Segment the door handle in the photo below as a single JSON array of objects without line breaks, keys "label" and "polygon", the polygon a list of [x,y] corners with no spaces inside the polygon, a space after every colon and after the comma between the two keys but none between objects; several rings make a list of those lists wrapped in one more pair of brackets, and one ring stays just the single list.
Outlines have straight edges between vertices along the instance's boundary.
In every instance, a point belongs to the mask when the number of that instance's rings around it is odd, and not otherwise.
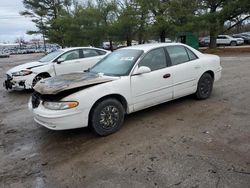
[{"label": "door handle", "polygon": [[168,73],[162,76],[164,77],[162,78],[166,79],[172,76],[171,75],[171,74]]},{"label": "door handle", "polygon": [[198,65],[193,68],[198,69],[202,67]]}]

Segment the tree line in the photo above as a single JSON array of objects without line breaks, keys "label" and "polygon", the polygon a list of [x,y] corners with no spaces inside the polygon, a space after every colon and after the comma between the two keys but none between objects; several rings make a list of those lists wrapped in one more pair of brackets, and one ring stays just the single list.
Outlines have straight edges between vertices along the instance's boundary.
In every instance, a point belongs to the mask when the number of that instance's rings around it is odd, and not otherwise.
[{"label": "tree line", "polygon": [[23,0],[25,10],[19,14],[30,17],[36,26],[37,30],[26,32],[29,34],[41,34],[45,40],[64,46],[77,46],[88,45],[99,46],[104,41],[109,41],[111,45],[113,41],[125,41],[128,46],[132,44],[132,40],[137,40],[140,44],[153,39],[159,40],[164,43],[166,37],[171,38],[175,37],[177,32],[193,32],[198,35],[202,33],[210,36],[210,48],[216,48],[216,38],[218,34],[224,33],[240,25],[248,23],[250,16],[250,0],[89,0],[85,1],[69,0]]}]

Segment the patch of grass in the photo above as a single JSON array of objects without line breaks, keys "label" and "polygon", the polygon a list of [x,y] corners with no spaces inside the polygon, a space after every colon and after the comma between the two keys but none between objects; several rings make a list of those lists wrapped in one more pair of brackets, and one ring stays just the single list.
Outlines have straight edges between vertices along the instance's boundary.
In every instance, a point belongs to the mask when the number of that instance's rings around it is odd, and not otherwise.
[{"label": "patch of grass", "polygon": [[248,47],[249,46],[245,47],[241,47],[240,46],[236,47],[232,47],[216,48],[212,49],[208,48],[202,48],[198,50],[201,51],[203,53],[215,54],[217,55],[231,53],[250,53],[250,46]]}]

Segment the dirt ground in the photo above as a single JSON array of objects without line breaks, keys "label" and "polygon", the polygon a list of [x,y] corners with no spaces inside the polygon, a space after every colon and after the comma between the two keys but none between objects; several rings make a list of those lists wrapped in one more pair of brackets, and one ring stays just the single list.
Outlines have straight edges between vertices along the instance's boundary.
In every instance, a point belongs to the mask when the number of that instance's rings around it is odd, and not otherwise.
[{"label": "dirt ground", "polygon": [[[76,187],[93,188],[97,187],[118,188],[168,187],[207,188],[245,188],[250,187],[250,53],[242,54],[229,54],[222,56],[223,75],[221,80],[215,84],[212,96],[206,101],[196,101],[191,96],[183,98],[135,113],[127,116],[123,128],[115,134],[105,137],[96,137],[88,128],[66,131],[52,131],[40,126],[34,122],[26,106],[32,91],[16,91],[10,92],[0,89],[0,187],[34,187],[38,188],[47,187]],[[27,61],[38,58],[39,55],[20,55],[0,59],[0,83],[5,79],[5,73],[9,68]],[[75,123],[73,118],[71,123]]]}]

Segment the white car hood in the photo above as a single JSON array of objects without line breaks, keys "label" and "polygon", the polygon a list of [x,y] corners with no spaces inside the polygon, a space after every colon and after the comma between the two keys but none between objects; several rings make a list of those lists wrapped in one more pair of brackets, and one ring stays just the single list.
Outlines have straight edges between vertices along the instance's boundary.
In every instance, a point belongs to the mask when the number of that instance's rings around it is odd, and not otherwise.
[{"label": "white car hood", "polygon": [[10,73],[16,72],[27,69],[31,69],[37,67],[46,65],[50,62],[43,63],[36,61],[32,62],[31,62],[23,64],[20,65],[12,68],[6,73],[8,74],[12,74]]},{"label": "white car hood", "polygon": [[73,73],[61,75],[54,77],[49,78],[42,80],[35,85],[34,90],[39,93],[43,95],[55,95],[63,91],[69,90],[77,88],[84,88],[88,86],[91,86],[103,83],[112,81],[117,79],[119,78],[113,77],[103,76],[98,74],[90,73],[86,72],[88,73]]}]

